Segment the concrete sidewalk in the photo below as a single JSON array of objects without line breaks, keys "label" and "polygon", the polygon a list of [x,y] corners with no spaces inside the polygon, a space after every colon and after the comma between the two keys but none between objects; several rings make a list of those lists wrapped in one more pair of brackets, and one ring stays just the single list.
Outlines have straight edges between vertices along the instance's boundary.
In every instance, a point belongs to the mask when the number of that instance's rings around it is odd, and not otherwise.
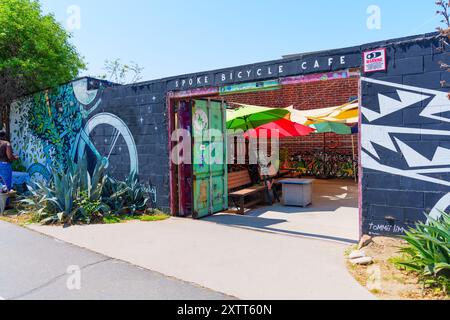
[{"label": "concrete sidewalk", "polygon": [[288,207],[278,204],[271,206],[260,207],[249,211],[243,216],[232,214],[222,213],[206,218],[209,221],[221,224],[275,233],[302,236],[351,244],[359,242],[359,229],[358,186],[354,181],[346,179],[338,180],[323,180],[315,179],[313,185],[313,203],[306,208],[292,207]]},{"label": "concrete sidewalk", "polygon": [[[89,251],[14,225],[0,221],[0,300],[175,300],[200,300],[231,299],[231,297],[185,282],[150,271]],[[80,273],[80,287],[76,290],[70,290],[66,284],[72,274],[67,272],[71,266],[77,268]]]},{"label": "concrete sidewalk", "polygon": [[344,256],[345,245],[339,243],[235,228],[204,221],[173,218],[166,221],[154,223],[133,222],[124,224],[110,225],[76,226],[71,228],[32,226],[32,229],[84,248],[121,260],[220,292],[243,299],[339,299],[350,300],[373,299],[372,295],[356,282],[348,272],[345,265]]}]

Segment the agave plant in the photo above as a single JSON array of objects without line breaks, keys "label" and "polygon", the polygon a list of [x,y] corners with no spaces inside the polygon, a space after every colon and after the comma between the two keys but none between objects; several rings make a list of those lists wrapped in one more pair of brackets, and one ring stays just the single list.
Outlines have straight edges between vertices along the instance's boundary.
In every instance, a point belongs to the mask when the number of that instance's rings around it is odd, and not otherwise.
[{"label": "agave plant", "polygon": [[138,174],[134,172],[127,178],[126,183],[129,189],[128,198],[130,202],[128,206],[130,210],[134,213],[138,211],[142,211],[146,209],[149,199],[149,197],[147,192],[147,188],[143,184],[139,182]]},{"label": "agave plant", "polygon": [[122,182],[110,177],[107,178],[103,192],[103,200],[116,214],[123,213],[134,215],[139,212],[147,209],[149,198],[146,187],[140,182],[137,174],[133,172],[126,180]]},{"label": "agave plant", "polygon": [[88,164],[85,156],[78,164],[77,169],[79,180],[79,197],[83,191],[90,201],[97,201],[101,199],[102,193],[107,177],[105,173],[105,165],[101,162],[97,162],[94,170],[92,176],[88,170]]},{"label": "agave plant", "polygon": [[71,216],[73,209],[73,202],[76,197],[79,183],[79,178],[75,163],[70,162],[66,171],[64,174],[60,173],[53,169],[51,181],[47,184],[35,183],[31,191],[33,198],[41,200],[37,200],[45,205],[46,218],[41,221],[45,224],[47,223],[65,222],[66,218]]},{"label": "agave plant", "polygon": [[19,201],[18,209],[20,210],[20,214],[31,214],[33,217],[32,221],[40,222],[46,219],[49,215],[47,211],[46,198],[45,194],[40,194],[36,191],[32,190],[31,196],[23,198]]},{"label": "agave plant", "polygon": [[[105,167],[98,162],[92,175],[88,172],[87,159],[83,158],[77,164],[70,160],[68,163],[67,168],[63,173],[53,170],[52,174],[52,178],[48,184],[35,183],[31,191],[32,195],[32,199],[25,200],[30,204],[33,201],[41,203],[45,203],[45,209],[43,215],[44,219],[41,222],[45,224],[59,222],[70,224],[79,218],[86,218],[86,214],[84,208],[80,205],[80,201],[84,196],[86,201],[95,202],[101,200],[102,190],[105,183]],[[102,211],[107,212],[106,206],[101,206]]]},{"label": "agave plant", "polygon": [[450,215],[443,212],[441,219],[434,219],[428,216],[428,223],[418,223],[415,228],[410,230],[403,238],[407,241],[408,246],[400,250],[405,255],[406,259],[395,263],[401,267],[419,273],[424,279],[429,278],[428,282],[444,283],[444,289],[448,289],[448,285],[450,282]]}]

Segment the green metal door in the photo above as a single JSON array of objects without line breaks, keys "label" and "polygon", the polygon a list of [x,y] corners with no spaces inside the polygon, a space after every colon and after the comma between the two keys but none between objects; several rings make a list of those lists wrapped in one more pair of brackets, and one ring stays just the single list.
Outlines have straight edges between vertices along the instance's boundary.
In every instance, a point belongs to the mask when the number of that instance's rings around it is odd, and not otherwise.
[{"label": "green metal door", "polygon": [[225,122],[226,106],[221,102],[202,100],[196,100],[192,108],[193,116],[193,170],[194,182],[193,186],[194,202],[194,218],[200,218],[228,209],[228,204],[227,162],[226,147],[226,126]]}]

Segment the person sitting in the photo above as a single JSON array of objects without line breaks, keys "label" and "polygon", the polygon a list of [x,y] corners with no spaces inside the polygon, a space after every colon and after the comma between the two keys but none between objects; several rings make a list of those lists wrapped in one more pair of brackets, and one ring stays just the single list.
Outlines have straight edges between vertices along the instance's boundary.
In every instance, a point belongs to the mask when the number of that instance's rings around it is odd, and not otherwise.
[{"label": "person sitting", "polygon": [[[8,192],[10,192],[12,188],[12,167],[11,163],[19,159],[19,156],[14,155],[13,150],[10,143],[7,139],[7,135],[5,131],[0,131],[0,179],[6,187]],[[9,199],[7,202],[7,209],[11,208],[9,205]]]},{"label": "person sitting", "polygon": [[277,174],[278,170],[271,161],[269,164],[267,157],[260,155],[259,160],[260,175],[262,180],[267,188],[267,192],[266,194],[271,206],[275,201],[281,202],[278,192],[275,186],[275,179],[274,179]]}]

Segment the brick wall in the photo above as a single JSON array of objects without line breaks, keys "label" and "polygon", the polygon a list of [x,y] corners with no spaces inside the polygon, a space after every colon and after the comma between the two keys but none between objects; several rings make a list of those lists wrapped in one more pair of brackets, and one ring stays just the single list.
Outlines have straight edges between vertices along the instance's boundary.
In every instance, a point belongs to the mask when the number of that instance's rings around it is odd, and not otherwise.
[{"label": "brick wall", "polygon": [[[222,97],[228,102],[240,103],[270,107],[288,107],[292,105],[299,110],[319,109],[346,104],[350,97],[358,96],[359,78],[355,77],[354,78],[331,80],[290,85],[283,86],[280,90],[257,92],[229,95]],[[307,151],[318,150],[322,151],[324,148],[324,138],[322,134],[314,134],[306,137],[281,139],[281,148],[287,148],[292,156]],[[348,135],[336,135],[330,133],[326,135],[326,150],[330,151],[334,151],[345,154],[352,154],[352,138]],[[355,151],[357,147],[357,135],[354,135]]]}]

